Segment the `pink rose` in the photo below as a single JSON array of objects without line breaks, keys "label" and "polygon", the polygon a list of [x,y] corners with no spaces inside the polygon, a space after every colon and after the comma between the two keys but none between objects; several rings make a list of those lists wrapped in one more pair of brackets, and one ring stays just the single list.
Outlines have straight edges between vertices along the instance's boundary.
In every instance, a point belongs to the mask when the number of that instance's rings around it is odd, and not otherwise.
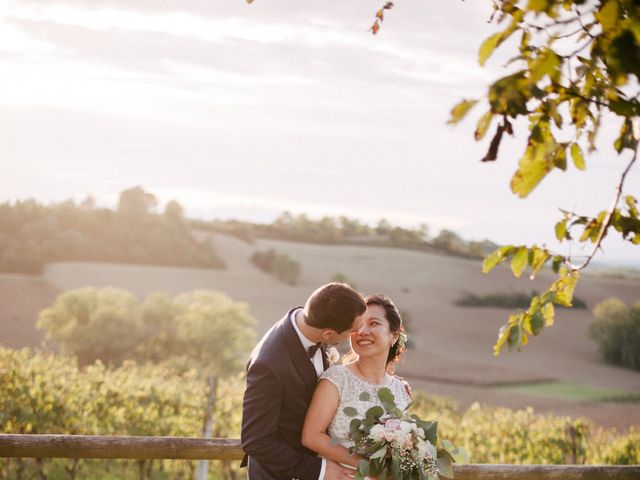
[{"label": "pink rose", "polygon": [[390,431],[398,430],[400,428],[401,422],[399,419],[395,419],[394,418],[386,420],[384,426],[385,430]]}]

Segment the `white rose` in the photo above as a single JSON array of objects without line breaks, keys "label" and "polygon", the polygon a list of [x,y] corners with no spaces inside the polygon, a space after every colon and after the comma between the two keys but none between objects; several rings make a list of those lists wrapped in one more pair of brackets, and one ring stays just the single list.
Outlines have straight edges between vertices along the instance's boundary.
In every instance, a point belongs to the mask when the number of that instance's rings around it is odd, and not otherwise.
[{"label": "white rose", "polygon": [[413,423],[405,421],[401,421],[400,426],[400,430],[407,434],[412,432],[415,425]]},{"label": "white rose", "polygon": [[410,439],[410,435],[402,430],[398,429],[393,432],[394,439],[398,446],[403,446]]},{"label": "white rose", "polygon": [[377,441],[381,440],[386,437],[385,436],[385,431],[383,426],[379,424],[377,424],[371,428],[369,435],[369,437]]}]

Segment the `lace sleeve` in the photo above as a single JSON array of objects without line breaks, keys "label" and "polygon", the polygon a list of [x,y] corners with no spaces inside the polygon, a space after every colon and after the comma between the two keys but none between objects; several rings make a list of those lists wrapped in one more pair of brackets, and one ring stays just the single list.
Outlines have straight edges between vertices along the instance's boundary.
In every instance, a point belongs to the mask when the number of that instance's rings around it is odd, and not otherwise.
[{"label": "lace sleeve", "polygon": [[338,390],[338,392],[342,392],[344,388],[346,379],[345,373],[344,371],[345,367],[341,366],[333,366],[328,369],[321,375],[320,379],[325,379],[329,381],[335,385]]}]

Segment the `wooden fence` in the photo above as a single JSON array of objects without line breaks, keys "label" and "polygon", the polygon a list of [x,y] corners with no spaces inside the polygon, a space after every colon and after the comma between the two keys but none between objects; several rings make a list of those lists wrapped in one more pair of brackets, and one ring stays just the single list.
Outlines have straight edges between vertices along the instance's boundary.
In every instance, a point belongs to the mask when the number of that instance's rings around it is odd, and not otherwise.
[{"label": "wooden fence", "polygon": [[[241,460],[243,453],[238,439],[214,439],[167,437],[97,436],[72,435],[0,434],[0,457],[37,458],[137,459]],[[640,480],[640,466],[617,466],[603,465],[597,466],[575,465],[521,465],[472,464],[455,466],[453,471],[457,480]]]}]

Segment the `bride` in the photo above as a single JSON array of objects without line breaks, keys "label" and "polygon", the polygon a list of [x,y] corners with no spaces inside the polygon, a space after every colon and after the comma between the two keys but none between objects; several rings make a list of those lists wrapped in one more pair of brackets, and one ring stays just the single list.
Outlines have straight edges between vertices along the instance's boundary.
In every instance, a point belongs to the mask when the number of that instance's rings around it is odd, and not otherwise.
[{"label": "bride", "polygon": [[[367,306],[362,327],[350,335],[350,343],[356,359],[352,362],[328,368],[320,378],[306,415],[302,435],[303,445],[330,460],[357,468],[360,457],[349,453],[348,448],[352,444],[348,437],[351,418],[344,414],[345,407],[354,407],[357,411],[357,418],[364,418],[366,411],[374,405],[381,405],[377,395],[377,389],[384,387],[389,388],[395,397],[396,405],[401,409],[405,409],[410,402],[410,390],[405,381],[393,374],[393,368],[404,350],[406,336],[398,309],[388,297],[381,295],[371,295],[364,300]],[[364,391],[369,393],[368,400],[361,400],[360,396]]]}]

